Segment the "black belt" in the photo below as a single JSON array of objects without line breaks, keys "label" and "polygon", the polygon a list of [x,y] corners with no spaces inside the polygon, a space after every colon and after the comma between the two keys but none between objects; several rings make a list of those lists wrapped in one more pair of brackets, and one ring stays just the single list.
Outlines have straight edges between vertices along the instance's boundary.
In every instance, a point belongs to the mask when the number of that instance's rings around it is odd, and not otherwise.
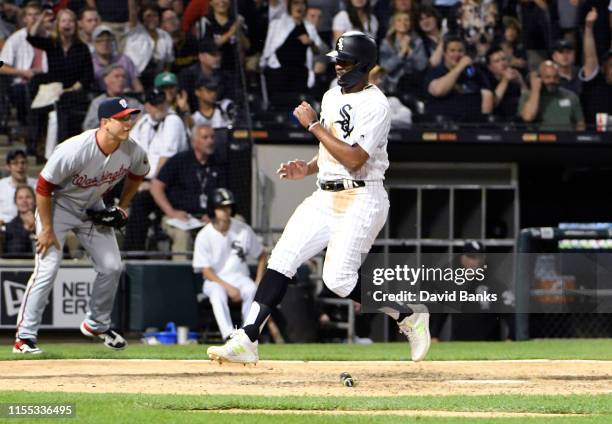
[{"label": "black belt", "polygon": [[336,192],[354,188],[365,187],[366,184],[365,181],[359,180],[343,180],[321,181],[321,179],[318,183],[319,187],[323,190]]}]

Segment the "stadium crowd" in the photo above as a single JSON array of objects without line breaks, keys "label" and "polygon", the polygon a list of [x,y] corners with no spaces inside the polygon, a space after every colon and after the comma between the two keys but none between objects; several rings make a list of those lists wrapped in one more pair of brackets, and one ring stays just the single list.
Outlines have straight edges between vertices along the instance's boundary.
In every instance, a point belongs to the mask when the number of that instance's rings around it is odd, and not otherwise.
[{"label": "stadium crowd", "polygon": [[175,252],[191,251],[194,239],[166,223],[173,219],[184,220],[190,215],[204,222],[208,220],[206,199],[215,188],[226,186],[231,169],[223,159],[227,137],[219,136],[223,130],[241,124],[247,110],[260,119],[286,117],[301,98],[310,99],[314,104],[335,81],[335,72],[326,55],[344,31],[359,30],[374,36],[380,47],[379,65],[372,72],[370,80],[387,94],[393,106],[393,126],[400,128],[423,123],[446,124],[535,124],[545,128],[580,130],[594,125],[596,113],[612,113],[611,2],[590,0],[107,0],[0,0],[0,58],[5,64],[0,70],[0,132],[25,142],[26,152],[11,152],[7,158],[8,176],[0,183],[0,216],[5,226],[20,216],[25,230],[31,227],[25,206],[19,204],[16,189],[28,184],[21,163],[27,153],[42,164],[55,144],[97,125],[97,106],[108,97],[122,96],[143,112],[131,133],[133,138],[147,150],[152,168],[133,206],[123,245],[124,250],[147,251],[147,239],[160,232],[169,235]]}]

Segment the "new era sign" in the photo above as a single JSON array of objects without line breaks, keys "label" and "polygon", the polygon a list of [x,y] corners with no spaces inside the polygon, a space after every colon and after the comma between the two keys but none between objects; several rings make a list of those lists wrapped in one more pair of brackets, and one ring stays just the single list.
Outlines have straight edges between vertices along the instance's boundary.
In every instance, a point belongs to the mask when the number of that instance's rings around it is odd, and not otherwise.
[{"label": "new era sign", "polygon": [[[33,269],[12,269],[10,270],[4,270],[0,271],[0,327],[7,328],[12,328],[16,326],[18,313],[25,296],[27,284]],[[42,319],[42,326],[48,326],[52,324],[53,310],[53,292],[51,292],[49,298],[49,303],[46,307]]]}]

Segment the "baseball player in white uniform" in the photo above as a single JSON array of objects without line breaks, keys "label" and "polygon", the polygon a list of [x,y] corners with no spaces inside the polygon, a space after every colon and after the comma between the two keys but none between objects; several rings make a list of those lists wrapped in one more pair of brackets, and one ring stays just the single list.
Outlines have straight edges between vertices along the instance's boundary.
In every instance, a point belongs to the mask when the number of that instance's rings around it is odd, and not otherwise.
[{"label": "baseball player in white uniform", "polygon": [[[128,137],[133,124],[133,115],[141,111],[130,108],[124,98],[111,98],[101,104],[98,111],[100,128],[86,131],[65,141],[57,146],[39,176],[36,189],[37,196],[36,227],[36,249],[35,268],[26,288],[18,316],[16,336],[13,352],[36,354],[42,352],[36,343],[38,330],[62,257],[62,248],[68,231],[72,230],[91,257],[97,274],[93,287],[87,315],[79,328],[85,336],[101,338],[107,347],[118,350],[125,348],[127,344],[124,338],[110,328],[112,307],[122,268],[121,257],[113,229],[126,224],[127,216],[125,210],[143,178],[149,171],[149,164],[145,153],[139,145]],[[126,181],[118,206],[106,208],[101,197],[124,177]]]},{"label": "baseball player in white uniform", "polygon": [[203,292],[210,300],[217,323],[223,339],[227,339],[234,329],[227,300],[234,302],[241,302],[242,316],[243,322],[246,318],[255,295],[257,284],[251,279],[247,259],[258,260],[256,281],[259,282],[265,268],[266,256],[262,246],[254,232],[248,224],[231,217],[232,209],[235,203],[233,195],[230,191],[224,188],[218,188],[209,199],[209,215],[213,221],[200,230],[195,240],[193,258],[193,267],[195,272],[201,272],[204,278]]},{"label": "baseball player in white uniform", "polygon": [[[317,173],[319,188],[299,205],[287,224],[283,233],[272,253],[267,269],[257,290],[254,301],[243,328],[236,331],[223,346],[213,346],[208,349],[208,355],[212,360],[245,363],[258,362],[258,336],[271,312],[282,300],[289,281],[301,264],[327,247],[323,271],[323,281],[327,287],[341,297],[361,302],[359,274],[362,258],[368,252],[386,220],[389,207],[388,197],[383,185],[384,173],[389,164],[386,149],[390,123],[389,103],[384,95],[376,86],[368,84],[368,72],[375,66],[378,54],[376,43],[370,36],[358,31],[350,31],[342,35],[337,41],[335,50],[327,54],[334,59],[339,86],[329,90],[323,97],[320,119],[309,103],[303,102],[294,110],[295,118],[320,141],[318,155],[309,162],[297,160],[281,164],[278,172],[281,178],[298,179]],[[399,330],[409,338],[413,361],[424,359],[430,344],[428,312],[406,314],[391,310],[384,310],[398,322]]]}]

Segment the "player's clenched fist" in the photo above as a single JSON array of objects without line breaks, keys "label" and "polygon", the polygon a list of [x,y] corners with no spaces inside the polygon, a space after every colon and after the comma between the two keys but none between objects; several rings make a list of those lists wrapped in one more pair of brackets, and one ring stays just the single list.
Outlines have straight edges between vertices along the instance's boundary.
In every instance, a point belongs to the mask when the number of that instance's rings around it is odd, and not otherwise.
[{"label": "player's clenched fist", "polygon": [[306,161],[295,159],[297,160],[290,161],[286,163],[282,163],[277,171],[277,173],[281,179],[286,178],[292,180],[297,180],[302,179],[307,175],[308,169],[308,165]]},{"label": "player's clenched fist", "polygon": [[303,127],[307,128],[312,122],[317,120],[317,114],[310,104],[302,100],[302,103],[294,109],[293,115],[295,116]]},{"label": "player's clenched fist", "polygon": [[43,229],[38,235],[36,239],[36,252],[42,256],[40,257],[44,257],[48,249],[53,246],[60,250],[61,250],[60,244],[53,230],[47,230]]}]

